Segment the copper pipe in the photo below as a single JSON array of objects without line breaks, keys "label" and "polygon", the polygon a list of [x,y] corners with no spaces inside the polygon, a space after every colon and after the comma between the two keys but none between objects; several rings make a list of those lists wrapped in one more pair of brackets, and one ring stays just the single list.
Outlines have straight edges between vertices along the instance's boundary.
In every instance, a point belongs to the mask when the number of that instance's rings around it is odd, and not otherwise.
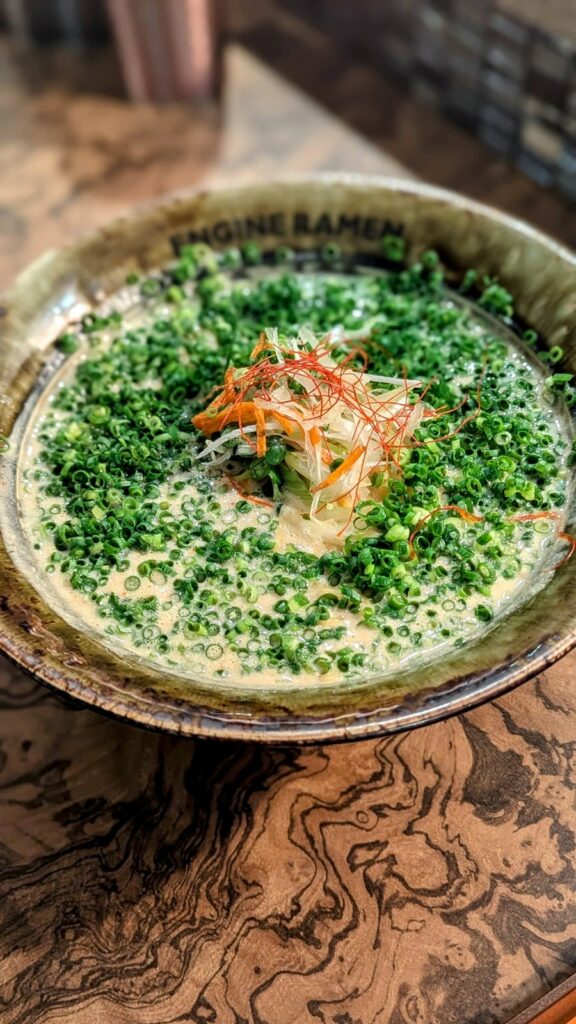
[{"label": "copper pipe", "polygon": [[220,86],[221,54],[219,26],[214,0],[108,0],[108,8],[119,51],[128,93],[133,100],[163,102],[180,99],[206,99],[216,95]]}]

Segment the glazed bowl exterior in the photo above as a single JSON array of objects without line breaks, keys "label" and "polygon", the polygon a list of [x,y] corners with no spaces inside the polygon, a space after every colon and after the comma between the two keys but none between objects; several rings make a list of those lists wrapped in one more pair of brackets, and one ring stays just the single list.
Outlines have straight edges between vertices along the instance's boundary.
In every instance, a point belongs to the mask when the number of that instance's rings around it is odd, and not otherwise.
[{"label": "glazed bowl exterior", "polygon": [[385,180],[330,176],[179,195],[142,210],[61,251],[47,254],[23,273],[2,305],[0,321],[0,434],[9,441],[0,457],[0,651],[45,684],[87,705],[149,727],[176,733],[273,742],[306,742],[358,738],[418,726],[464,710],[499,695],[557,660],[576,644],[576,557],[565,564],[537,596],[502,620],[479,641],[384,680],[347,681],[341,684],[308,683],[289,689],[257,684],[249,676],[239,684],[186,679],[108,649],[51,605],[23,555],[24,539],[15,495],[16,425],[24,405],[39,388],[53,341],[66,326],[121,289],[129,273],[150,271],[167,264],[185,242],[204,239],[218,249],[253,237],[266,249],[279,244],[310,250],[336,240],[344,252],[367,257],[377,254],[383,233],[402,232],[412,258],[427,248],[436,248],[447,267],[458,273],[469,267],[499,279],[514,295],[518,314],[526,324],[540,332],[548,346],[561,345],[565,353],[563,369],[576,372],[576,259],[566,250],[520,222],[455,195],[423,186]]}]

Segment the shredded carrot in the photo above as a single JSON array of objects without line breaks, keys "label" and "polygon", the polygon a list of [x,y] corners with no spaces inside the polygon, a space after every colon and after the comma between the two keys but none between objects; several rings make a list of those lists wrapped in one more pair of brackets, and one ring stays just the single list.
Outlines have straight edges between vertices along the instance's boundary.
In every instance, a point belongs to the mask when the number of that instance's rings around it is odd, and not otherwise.
[{"label": "shredded carrot", "polygon": [[257,445],[256,450],[258,457],[263,457],[266,452],[266,429],[264,412],[260,407],[255,405],[254,412],[257,429]]},{"label": "shredded carrot", "polygon": [[[309,432],[310,439],[313,445],[317,446],[322,445],[323,441],[325,440],[322,431],[317,426],[313,426]],[[321,455],[322,462],[326,465],[330,465],[332,461],[332,457],[327,446],[324,446]]]},{"label": "shredded carrot", "polygon": [[251,353],[251,360],[254,360],[257,356],[270,347],[267,337],[265,332],[261,332],[258,341],[254,347]]},{"label": "shredded carrot", "polygon": [[289,436],[293,434],[296,428],[292,419],[284,414],[280,413],[276,410],[271,410],[270,413]]},{"label": "shredded carrot", "polygon": [[345,474],[357,461],[365,453],[365,446],[361,445],[353,449],[340,465],[322,481],[313,488],[310,493],[314,493],[330,486]]},{"label": "shredded carrot", "polygon": [[234,382],[234,370],[230,367],[225,372],[223,388],[221,390],[221,394],[214,398],[211,404],[211,408],[219,408],[224,405],[233,400],[234,394],[234,390],[233,386]]},{"label": "shredded carrot", "polygon": [[195,416],[192,420],[193,424],[207,436],[222,430],[224,426],[235,420],[241,425],[245,425],[257,423],[257,408],[253,401],[241,401],[233,406],[229,409],[214,415],[208,410]]}]

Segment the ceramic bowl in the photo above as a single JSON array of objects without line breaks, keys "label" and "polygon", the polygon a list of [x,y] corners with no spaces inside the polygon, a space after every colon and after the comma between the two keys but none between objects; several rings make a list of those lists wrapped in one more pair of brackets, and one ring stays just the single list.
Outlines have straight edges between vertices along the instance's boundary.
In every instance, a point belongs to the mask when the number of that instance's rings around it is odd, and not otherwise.
[{"label": "ceramic bowl", "polygon": [[564,369],[576,371],[576,260],[570,253],[526,225],[460,197],[424,186],[388,181],[337,176],[184,194],[138,212],[59,252],[48,253],[23,273],[5,301],[0,322],[0,432],[9,442],[0,459],[0,650],[25,670],[58,691],[92,707],[152,728],[176,733],[273,742],[304,742],[364,737],[422,725],[496,697],[558,659],[576,644],[576,557],[564,565],[538,595],[505,618],[481,640],[428,663],[405,671],[393,680],[303,685],[287,690],[257,685],[247,677],[241,685],[186,680],[112,651],[50,604],[26,551],[15,494],[18,418],[39,387],[52,342],[67,324],[112,295],[123,285],[128,274],[164,266],[183,242],[203,237],[217,249],[252,235],[265,247],[280,243],[306,250],[336,239],[345,252],[367,256],[377,252],[382,233],[402,231],[413,256],[429,246],[438,250],[445,264],[456,271],[471,267],[497,277],[513,293],[521,320],[541,333],[549,346],[560,344],[566,352]]}]

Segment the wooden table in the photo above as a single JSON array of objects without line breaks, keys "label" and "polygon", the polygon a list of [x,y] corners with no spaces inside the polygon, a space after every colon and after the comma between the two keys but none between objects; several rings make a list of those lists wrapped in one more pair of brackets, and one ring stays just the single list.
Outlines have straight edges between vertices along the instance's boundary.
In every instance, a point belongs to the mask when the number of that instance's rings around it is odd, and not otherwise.
[{"label": "wooden table", "polygon": [[[576,962],[576,658],[568,657],[557,667],[493,704],[436,726],[378,741],[301,749],[175,739],[151,734],[67,705],[5,664],[0,665],[0,1021],[4,1024],[73,1021],[77,1024],[315,1024],[488,1024],[502,1022],[571,973]],[[133,109],[119,99],[83,90],[62,60],[43,86],[44,67],[35,65],[32,80],[5,56],[0,64],[1,272],[4,282],[30,258],[161,192],[216,179],[328,168],[425,176],[525,214],[569,242],[574,222],[568,209],[491,157],[474,141],[366,70],[342,67],[341,58],[310,35],[296,48],[297,27],[285,17],[266,36],[256,25],[227,53],[227,83],[222,109]],[[265,41],[281,75],[261,63]]]}]

